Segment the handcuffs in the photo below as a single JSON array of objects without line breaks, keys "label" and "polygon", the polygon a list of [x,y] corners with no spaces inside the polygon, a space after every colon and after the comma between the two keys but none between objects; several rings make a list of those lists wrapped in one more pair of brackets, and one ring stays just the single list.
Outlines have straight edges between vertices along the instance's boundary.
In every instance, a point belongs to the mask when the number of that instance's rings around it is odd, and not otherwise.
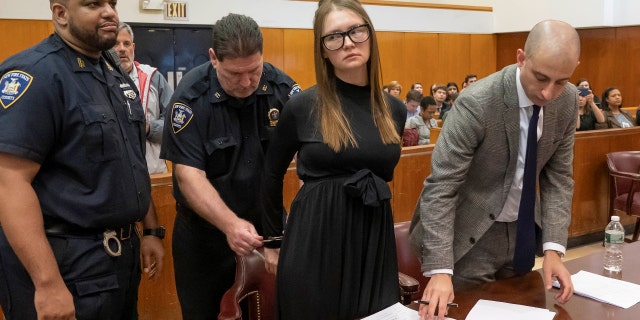
[{"label": "handcuffs", "polygon": [[[117,236],[117,234],[115,230],[106,230],[103,234],[103,245],[107,254],[112,257],[116,257],[121,256],[122,246],[120,240]],[[111,248],[110,244],[110,240],[113,240],[117,246],[117,250],[115,251]]]}]

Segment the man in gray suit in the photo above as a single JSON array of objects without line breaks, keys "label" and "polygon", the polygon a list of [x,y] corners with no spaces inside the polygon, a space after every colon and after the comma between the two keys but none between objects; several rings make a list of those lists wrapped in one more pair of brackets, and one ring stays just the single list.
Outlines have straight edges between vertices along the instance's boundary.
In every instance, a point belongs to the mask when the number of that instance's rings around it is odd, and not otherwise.
[{"label": "man in gray suit", "polygon": [[566,247],[573,189],[572,168],[574,137],[578,105],[577,90],[568,80],[579,63],[580,41],[576,30],[568,24],[558,21],[543,21],[533,27],[523,49],[517,49],[517,63],[478,81],[463,92],[456,101],[433,151],[431,175],[426,179],[412,222],[411,238],[413,249],[421,259],[423,272],[431,278],[421,298],[431,303],[420,307],[421,319],[432,319],[437,309],[439,315],[446,314],[447,303],[454,300],[454,291],[471,285],[517,275],[513,266],[516,228],[521,197],[528,130],[533,105],[542,106],[537,125],[537,157],[535,175],[540,190],[535,197],[535,222],[541,229],[542,248],[545,256],[543,266],[545,287],[551,289],[553,277],[561,283],[561,289],[555,298],[563,304],[574,294],[570,276],[561,259]]}]

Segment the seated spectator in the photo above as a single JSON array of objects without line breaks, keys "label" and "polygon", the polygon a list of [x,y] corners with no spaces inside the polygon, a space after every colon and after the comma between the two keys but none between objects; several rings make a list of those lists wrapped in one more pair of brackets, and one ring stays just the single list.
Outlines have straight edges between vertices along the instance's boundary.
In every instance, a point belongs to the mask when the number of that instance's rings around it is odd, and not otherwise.
[{"label": "seated spectator", "polygon": [[622,97],[620,91],[615,87],[608,87],[602,95],[602,109],[606,118],[607,128],[626,128],[635,126],[632,116],[627,112],[621,109],[622,107]]},{"label": "seated spectator", "polygon": [[419,91],[422,96],[423,92],[423,87],[420,82],[417,82],[413,84],[412,83],[411,90],[415,90]]},{"label": "seated spectator", "polygon": [[420,111],[419,115],[414,116],[408,119],[405,125],[405,129],[410,129],[417,128],[419,133],[419,140],[418,144],[423,145],[430,144],[430,129],[433,128],[438,127],[437,121],[433,117],[436,111],[436,102],[433,97],[429,96],[425,96],[420,102]]},{"label": "seated spectator", "polygon": [[605,118],[602,112],[595,104],[593,100],[593,95],[588,88],[578,87],[579,95],[579,112],[576,127],[576,131],[582,131],[599,129],[603,129],[607,128],[607,123],[605,122]]},{"label": "seated spectator", "polygon": [[[575,84],[577,88],[581,88],[580,87],[588,89],[592,92],[593,94],[594,90],[591,86],[589,81],[585,78],[581,78]],[[601,108],[601,101],[599,97],[594,94],[593,96],[593,100],[596,105],[600,108]]]},{"label": "seated spectator", "polygon": [[453,101],[455,100],[452,96],[455,94],[457,94],[459,90],[457,84],[454,82],[450,82],[446,84],[447,97],[445,101],[450,105],[453,105]]},{"label": "seated spectator", "polygon": [[462,84],[462,90],[463,90],[467,87],[473,83],[477,81],[477,75],[475,74],[468,74],[465,78]]},{"label": "seated spectator", "polygon": [[447,91],[446,86],[442,85],[438,85],[435,89],[433,95],[433,97],[436,103],[437,108],[437,112],[439,112],[440,118],[441,119],[444,114],[449,110],[451,106],[445,101],[447,97]]},{"label": "seated spectator", "polygon": [[399,99],[400,99],[400,94],[402,90],[402,87],[398,81],[391,81],[387,86],[391,95]]},{"label": "seated spectator", "polygon": [[[452,94],[450,98],[451,98],[451,102],[449,103],[450,107],[448,111],[449,111],[453,108],[455,100],[456,100],[459,95],[459,92],[455,92],[457,93]],[[440,118],[442,121],[442,126],[444,126],[444,123],[447,117],[450,112],[445,112]]]},{"label": "seated spectator", "polygon": [[443,85],[437,83],[433,83],[430,89],[430,95],[433,96],[434,96],[435,90],[438,87]]},{"label": "seated spectator", "polygon": [[419,107],[420,102],[422,99],[422,94],[417,90],[412,90],[407,93],[406,98],[405,104],[407,109],[407,120],[412,117],[418,115],[420,111],[420,105]]}]

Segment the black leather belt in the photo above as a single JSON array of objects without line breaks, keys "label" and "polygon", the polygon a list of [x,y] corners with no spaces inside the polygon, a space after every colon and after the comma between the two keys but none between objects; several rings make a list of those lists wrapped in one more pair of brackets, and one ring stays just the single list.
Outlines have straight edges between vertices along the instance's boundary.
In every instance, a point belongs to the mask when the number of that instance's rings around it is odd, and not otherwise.
[{"label": "black leather belt", "polygon": [[121,241],[129,240],[136,230],[136,225],[134,223],[111,229],[106,228],[102,230],[91,228],[83,228],[66,223],[58,222],[45,222],[45,234],[49,236],[74,236],[102,238],[105,250],[110,256],[115,257],[120,256],[122,247]]},{"label": "black leather belt", "polygon": [[113,235],[122,241],[127,240],[132,236],[135,231],[135,224],[130,224],[116,228],[94,229],[96,228],[84,228],[65,223],[45,223],[45,234],[52,236],[95,236],[98,238],[102,238],[103,233],[108,230],[116,232]]}]

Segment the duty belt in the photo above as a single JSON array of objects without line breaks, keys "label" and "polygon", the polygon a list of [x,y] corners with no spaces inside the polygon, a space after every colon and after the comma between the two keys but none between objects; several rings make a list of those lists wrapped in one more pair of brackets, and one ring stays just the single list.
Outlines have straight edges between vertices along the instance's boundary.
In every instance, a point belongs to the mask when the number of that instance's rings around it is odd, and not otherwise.
[{"label": "duty belt", "polygon": [[[65,223],[56,222],[54,223],[45,223],[45,233],[50,236],[94,236],[97,238],[102,237],[103,241],[103,245],[107,254],[113,257],[117,257],[121,255],[122,247],[121,241],[129,240],[136,230],[136,225],[133,223],[116,228],[103,230],[88,228],[83,228]],[[111,247],[112,243],[115,247],[115,250]]]}]

